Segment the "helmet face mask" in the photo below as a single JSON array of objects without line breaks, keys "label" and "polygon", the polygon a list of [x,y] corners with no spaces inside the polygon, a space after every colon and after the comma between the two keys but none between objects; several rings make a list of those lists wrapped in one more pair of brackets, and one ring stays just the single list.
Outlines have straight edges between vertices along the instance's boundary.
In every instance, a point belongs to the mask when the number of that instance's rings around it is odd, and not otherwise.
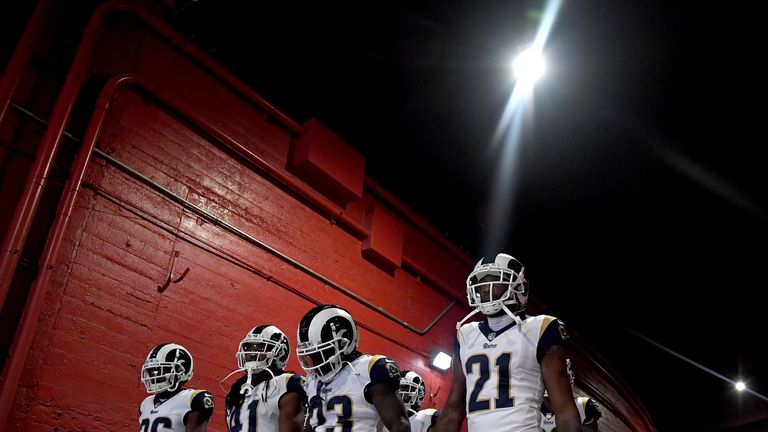
[{"label": "helmet face mask", "polygon": [[328,379],[332,378],[341,368],[342,363],[341,356],[344,346],[349,342],[345,339],[337,338],[335,340],[315,345],[307,342],[299,345],[297,349],[297,355],[302,368],[308,373],[312,373],[321,378]]},{"label": "helmet face mask", "polygon": [[416,372],[408,371],[402,374],[398,391],[398,394],[405,406],[406,410],[418,411],[422,404],[426,395],[426,389],[423,379]]},{"label": "helmet face mask", "polygon": [[335,377],[342,368],[343,364],[342,356],[354,352],[357,347],[358,335],[355,324],[351,316],[346,310],[332,305],[320,305],[309,311],[301,320],[298,331],[298,337],[297,356],[302,367],[308,374],[313,374],[323,381],[328,382]]},{"label": "helmet face mask", "polygon": [[236,354],[239,369],[249,370],[253,373],[258,373],[274,365],[281,369],[283,369],[288,358],[290,350],[288,340],[284,333],[275,326],[267,325],[262,325],[251,330],[240,343]]},{"label": "helmet face mask", "polygon": [[477,264],[466,280],[468,302],[470,307],[474,307],[480,312],[486,315],[494,315],[503,309],[502,304],[514,313],[524,310],[527,303],[528,291],[527,282],[524,275],[524,268],[520,262],[509,255],[501,253],[497,255],[494,261],[490,263],[483,263],[482,258]]},{"label": "helmet face mask", "polygon": [[182,346],[175,344],[162,344],[153,349],[148,355],[142,367],[140,377],[148,393],[159,393],[167,391],[175,391],[182,384],[191,379],[193,372],[193,360],[190,353]]}]

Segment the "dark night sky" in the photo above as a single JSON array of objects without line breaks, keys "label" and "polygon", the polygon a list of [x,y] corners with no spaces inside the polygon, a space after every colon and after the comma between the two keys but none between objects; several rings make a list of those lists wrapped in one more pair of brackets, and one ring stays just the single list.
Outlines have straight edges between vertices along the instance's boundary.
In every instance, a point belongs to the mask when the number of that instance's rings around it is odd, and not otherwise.
[{"label": "dark night sky", "polygon": [[[492,185],[500,155],[491,138],[513,86],[506,76],[506,56],[532,38],[543,2],[523,1],[345,3],[250,2],[199,0],[179,8],[171,21],[280,109],[301,122],[316,116],[366,156],[368,174],[434,223],[449,238],[475,257],[489,244],[501,244],[526,264],[533,292],[604,354],[643,401],[660,431],[718,430],[763,419],[753,430],[768,430],[768,403],[748,394],[735,394],[732,386],[631,334],[637,332],[731,379],[742,375],[753,390],[768,395],[768,358],[762,324],[768,237],[768,175],[762,155],[766,69],[757,66],[766,49],[759,15],[745,4],[726,6],[722,3],[585,0],[564,2],[545,50],[551,71],[537,88],[525,118],[523,137],[514,173],[514,193],[494,197]],[[511,205],[508,235],[500,239],[487,223],[494,203]]]}]

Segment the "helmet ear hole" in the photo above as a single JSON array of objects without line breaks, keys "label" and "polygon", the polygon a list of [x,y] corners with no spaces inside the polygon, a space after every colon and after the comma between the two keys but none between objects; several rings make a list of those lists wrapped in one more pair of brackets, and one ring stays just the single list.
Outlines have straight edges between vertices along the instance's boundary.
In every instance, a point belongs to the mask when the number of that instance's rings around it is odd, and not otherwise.
[{"label": "helmet ear hole", "polygon": [[348,334],[349,338],[346,337],[348,333],[353,333],[351,332],[345,332],[344,338],[345,344],[343,349],[341,350],[344,355],[348,355],[353,353],[356,349],[358,344],[357,339],[359,336],[356,331],[354,334]]}]

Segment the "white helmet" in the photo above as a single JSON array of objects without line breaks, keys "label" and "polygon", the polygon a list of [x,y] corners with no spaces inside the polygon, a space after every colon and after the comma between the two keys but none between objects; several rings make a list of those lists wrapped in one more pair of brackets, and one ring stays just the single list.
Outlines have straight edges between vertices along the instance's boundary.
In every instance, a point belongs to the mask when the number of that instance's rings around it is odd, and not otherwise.
[{"label": "white helmet", "polygon": [[254,373],[258,373],[274,364],[280,371],[284,368],[290,353],[289,341],[285,334],[278,328],[272,325],[260,325],[251,330],[240,343],[236,356],[238,361],[238,367],[241,369],[247,369]]},{"label": "white helmet", "polygon": [[145,386],[148,393],[160,393],[166,391],[175,391],[182,384],[191,379],[193,372],[193,358],[187,349],[180,345],[171,343],[166,343],[157,346],[150,351],[141,369],[141,380]]},{"label": "white helmet", "polygon": [[347,311],[335,305],[319,305],[307,312],[300,322],[297,337],[298,341],[297,355],[302,368],[309,374],[314,374],[322,381],[326,383],[330,382],[342,368],[342,355],[347,355],[352,353],[356,350],[359,336],[353,319]]},{"label": "white helmet", "polygon": [[401,376],[398,393],[405,406],[406,410],[418,411],[420,408],[426,396],[426,389],[424,381],[420,375],[413,371],[402,371]]},{"label": "white helmet", "polygon": [[[469,305],[485,315],[491,315],[501,311],[504,306],[512,312],[519,312],[525,309],[528,297],[528,284],[525,278],[523,265],[516,258],[504,253],[499,253],[492,262],[484,263],[485,259],[481,259],[477,264],[466,280],[467,294]],[[494,296],[492,287],[503,283],[506,287],[503,293]]]}]

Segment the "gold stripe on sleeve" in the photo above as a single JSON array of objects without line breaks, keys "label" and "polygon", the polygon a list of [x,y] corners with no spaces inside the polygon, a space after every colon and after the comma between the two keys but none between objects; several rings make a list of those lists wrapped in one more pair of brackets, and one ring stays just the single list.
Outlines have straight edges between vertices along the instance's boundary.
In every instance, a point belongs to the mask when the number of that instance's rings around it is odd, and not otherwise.
[{"label": "gold stripe on sleeve", "polygon": [[368,373],[370,374],[372,366],[374,365],[374,363],[380,359],[386,357],[382,355],[374,355],[369,362],[368,367]]},{"label": "gold stripe on sleeve", "polygon": [[191,405],[191,403],[198,394],[202,392],[204,392],[207,390],[196,390],[191,393],[191,397],[190,397],[189,402]]},{"label": "gold stripe on sleeve", "polygon": [[551,322],[557,318],[550,316],[544,316],[544,318],[542,322],[540,330],[539,339],[540,339],[546,329]]}]

